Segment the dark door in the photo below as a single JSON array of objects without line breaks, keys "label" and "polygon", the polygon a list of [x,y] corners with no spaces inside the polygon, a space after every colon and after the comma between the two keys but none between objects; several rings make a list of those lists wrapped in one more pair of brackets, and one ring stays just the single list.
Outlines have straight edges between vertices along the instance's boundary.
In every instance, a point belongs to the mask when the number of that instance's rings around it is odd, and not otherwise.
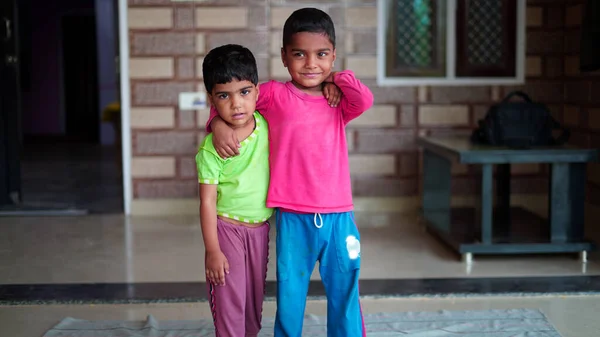
[{"label": "dark door", "polygon": [[95,15],[69,15],[62,18],[62,40],[64,79],[64,93],[66,117],[66,132],[69,139],[81,142],[98,143],[99,139],[98,92],[97,61],[97,45]]},{"label": "dark door", "polygon": [[20,170],[20,88],[19,81],[17,25],[16,21],[17,15],[16,0],[0,0],[0,7],[0,205],[21,203]]}]

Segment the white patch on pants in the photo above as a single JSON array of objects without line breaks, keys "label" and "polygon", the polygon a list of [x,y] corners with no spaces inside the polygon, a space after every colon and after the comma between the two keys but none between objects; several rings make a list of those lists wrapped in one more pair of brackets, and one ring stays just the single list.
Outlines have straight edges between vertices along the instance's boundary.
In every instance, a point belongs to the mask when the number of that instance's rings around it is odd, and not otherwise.
[{"label": "white patch on pants", "polygon": [[361,246],[360,248],[360,242],[355,236],[351,235],[349,235],[346,239],[346,247],[348,251],[349,257],[352,261],[353,260],[357,259],[360,255]]}]

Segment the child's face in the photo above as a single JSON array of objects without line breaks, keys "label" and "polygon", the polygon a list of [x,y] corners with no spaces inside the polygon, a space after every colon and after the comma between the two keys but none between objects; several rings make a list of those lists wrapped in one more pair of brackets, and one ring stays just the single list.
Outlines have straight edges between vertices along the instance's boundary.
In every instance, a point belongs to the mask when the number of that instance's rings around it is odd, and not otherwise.
[{"label": "child's face", "polygon": [[234,80],[224,84],[216,84],[213,88],[212,93],[209,94],[209,99],[212,105],[214,105],[218,112],[220,117],[226,122],[235,128],[243,127],[252,121],[258,97],[259,88],[249,81],[246,80],[242,81]]},{"label": "child's face", "polygon": [[321,92],[321,85],[330,74],[332,70],[334,61],[336,57],[336,51],[328,36],[321,33],[301,32],[293,35],[289,44],[282,49],[282,60],[285,67],[287,67],[292,78],[292,82],[300,89],[304,91],[316,91]]}]

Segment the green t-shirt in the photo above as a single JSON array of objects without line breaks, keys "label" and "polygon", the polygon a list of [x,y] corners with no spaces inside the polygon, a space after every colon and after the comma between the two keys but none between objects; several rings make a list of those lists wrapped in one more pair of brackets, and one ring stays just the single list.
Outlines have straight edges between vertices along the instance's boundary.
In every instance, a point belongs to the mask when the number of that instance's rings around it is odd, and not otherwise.
[{"label": "green t-shirt", "polygon": [[209,134],[203,141],[196,156],[199,184],[217,184],[217,215],[248,223],[260,223],[266,221],[273,213],[273,208],[266,208],[266,200],[269,184],[269,157],[268,126],[266,121],[260,113],[254,112],[255,128],[251,135],[241,143],[240,154],[223,160],[217,153],[213,144],[213,133]]}]

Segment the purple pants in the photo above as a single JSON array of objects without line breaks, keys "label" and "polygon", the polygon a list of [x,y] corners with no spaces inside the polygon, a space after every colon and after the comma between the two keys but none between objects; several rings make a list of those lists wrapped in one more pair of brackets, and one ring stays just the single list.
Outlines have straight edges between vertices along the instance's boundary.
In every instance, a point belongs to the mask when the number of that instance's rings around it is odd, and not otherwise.
[{"label": "purple pants", "polygon": [[229,273],[225,277],[225,286],[216,286],[208,282],[209,301],[215,326],[216,337],[230,337],[257,336],[261,328],[262,312],[267,269],[269,236],[269,226],[267,222],[257,227],[248,227],[234,224],[218,219],[217,224],[218,237],[221,250],[227,259],[230,267]]}]

